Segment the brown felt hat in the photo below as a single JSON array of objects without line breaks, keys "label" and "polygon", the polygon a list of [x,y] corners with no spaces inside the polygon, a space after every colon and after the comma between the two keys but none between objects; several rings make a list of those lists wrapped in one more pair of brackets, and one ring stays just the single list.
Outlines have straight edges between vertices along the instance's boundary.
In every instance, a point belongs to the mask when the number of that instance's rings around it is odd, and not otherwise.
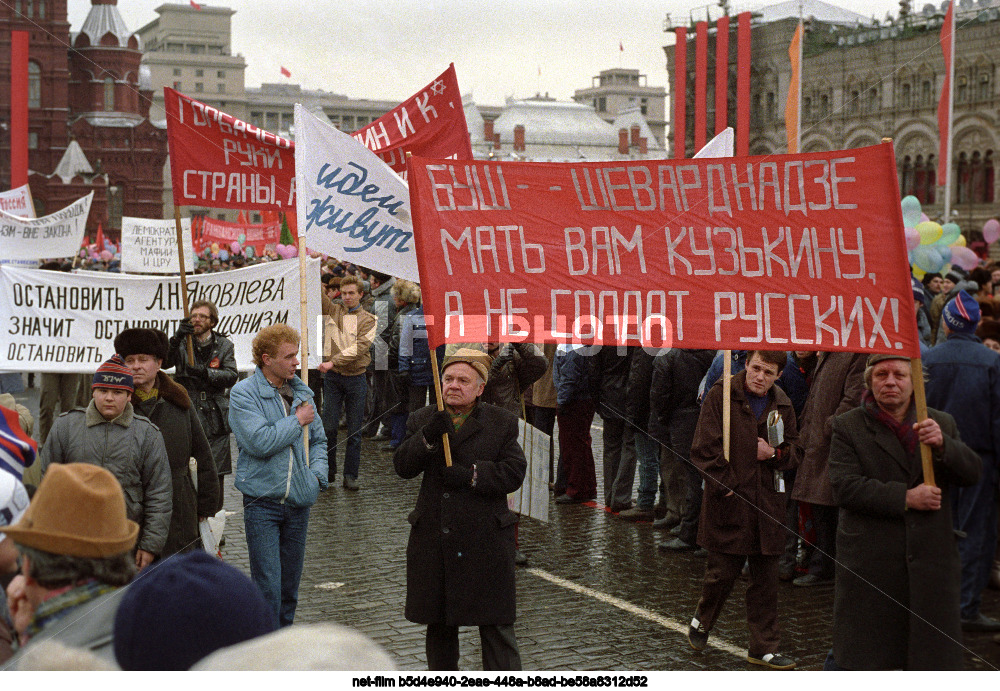
[{"label": "brown felt hat", "polygon": [[139,525],[127,518],[123,490],[114,476],[104,468],[86,463],[52,464],[47,471],[27,510],[16,524],[0,529],[17,543],[24,546],[53,554],[85,558],[104,558],[130,551],[136,543]]},{"label": "brown felt hat", "polygon": [[460,348],[443,360],[442,373],[451,365],[457,363],[464,363],[474,368],[482,378],[485,383],[488,379],[488,375],[490,367],[491,359],[489,355],[481,351],[470,348]]}]

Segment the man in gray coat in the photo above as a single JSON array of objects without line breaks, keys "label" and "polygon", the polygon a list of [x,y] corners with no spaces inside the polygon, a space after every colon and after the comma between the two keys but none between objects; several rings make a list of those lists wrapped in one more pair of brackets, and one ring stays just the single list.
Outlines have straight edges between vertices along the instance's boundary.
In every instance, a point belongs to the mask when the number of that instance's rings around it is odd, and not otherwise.
[{"label": "man in gray coat", "polygon": [[[927,670],[962,669],[963,649],[959,612],[960,562],[952,522],[948,486],[968,486],[977,483],[981,468],[981,458],[960,440],[954,419],[948,414],[928,408],[928,418],[917,424],[910,361],[897,355],[871,355],[864,373],[865,390],[861,406],[834,419],[829,461],[829,477],[840,514],[837,533],[837,568],[834,605],[833,649],[826,668],[856,670],[922,669]],[[935,486],[923,481],[920,442],[932,448]]]},{"label": "man in gray coat", "polygon": [[76,409],[58,416],[40,455],[41,471],[44,475],[52,463],[90,463],[110,470],[122,487],[129,519],[140,525],[135,558],[136,566],[141,570],[163,553],[170,526],[172,511],[172,480],[163,438],[158,428],[148,419],[135,413],[130,400],[133,390],[133,377],[121,358],[116,354],[96,371],[92,384],[93,398],[87,409]]},{"label": "man in gray coat", "polygon": [[[507,506],[507,494],[520,488],[526,472],[525,456],[518,442],[518,419],[507,411],[479,401],[488,378],[488,355],[464,347],[443,361],[442,388],[445,410],[439,411],[429,405],[408,417],[406,435],[393,457],[396,473],[407,480],[423,474],[415,510],[408,517],[411,529],[407,550],[407,592],[405,617],[412,622],[427,625],[426,650],[429,670],[456,670],[459,658],[458,626],[479,626],[484,670],[521,670],[521,660],[513,628],[516,607],[514,549],[514,533],[518,518]],[[448,434],[453,464],[446,466],[441,435]]]}]

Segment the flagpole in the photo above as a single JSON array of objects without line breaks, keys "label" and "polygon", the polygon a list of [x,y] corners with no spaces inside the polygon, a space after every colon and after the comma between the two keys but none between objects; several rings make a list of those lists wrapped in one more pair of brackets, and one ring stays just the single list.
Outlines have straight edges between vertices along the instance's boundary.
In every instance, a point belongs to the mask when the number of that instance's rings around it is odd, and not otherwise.
[{"label": "flagpole", "polygon": [[[306,277],[306,249],[304,233],[297,229],[299,233],[298,242],[300,285],[301,365],[301,380],[308,386],[309,376],[308,372],[309,368],[308,361],[309,354],[308,337],[308,289]],[[309,460],[309,425],[302,427],[303,435],[304,454],[307,465]],[[320,411],[316,411],[317,416]]]},{"label": "flagpole", "polygon": [[951,221],[951,196],[953,168],[952,163],[952,142],[953,120],[955,61],[955,40],[956,36],[954,4],[955,0],[951,0],[948,10],[951,14],[950,35],[950,42],[948,73],[947,78],[949,87],[948,100],[947,123],[945,136],[946,160],[938,164],[946,166],[944,201],[944,217],[941,223],[947,223]]},{"label": "flagpole", "polygon": [[[183,241],[183,233],[179,206],[175,204],[174,207],[178,252],[180,280],[181,296],[184,318],[187,319],[190,317],[190,311],[187,292],[185,266],[185,245]],[[192,365],[195,363],[193,347],[193,337],[189,334],[186,339],[187,343],[187,349],[188,363]]]}]

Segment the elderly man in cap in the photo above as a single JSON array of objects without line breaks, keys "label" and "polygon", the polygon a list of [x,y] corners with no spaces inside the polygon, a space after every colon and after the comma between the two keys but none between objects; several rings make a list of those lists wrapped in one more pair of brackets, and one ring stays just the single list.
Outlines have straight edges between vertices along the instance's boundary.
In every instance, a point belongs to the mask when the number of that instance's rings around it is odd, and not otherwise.
[{"label": "elderly man in cap", "polygon": [[[489,358],[484,353],[463,347],[445,359],[442,370],[442,392],[445,410],[427,406],[409,415],[406,434],[393,459],[396,472],[407,480],[424,473],[415,509],[408,517],[411,529],[407,551],[407,595],[405,617],[412,622],[427,625],[426,652],[429,670],[456,670],[459,658],[458,626],[479,626],[484,670],[521,670],[521,660],[513,628],[516,607],[514,541],[517,516],[507,508],[507,494],[519,489],[526,472],[525,456],[518,442],[518,422],[513,413],[479,401],[488,379]],[[446,465],[442,436],[449,435],[452,465]]]},{"label": "elderly man in cap", "polygon": [[998,465],[1000,461],[1000,354],[984,347],[975,333],[980,320],[979,303],[963,289],[944,308],[941,318],[948,338],[926,353],[924,364],[928,377],[926,389],[927,404],[952,415],[964,442],[980,456],[983,466],[979,482],[972,486],[954,489],[952,493],[953,521],[955,529],[965,534],[958,546],[962,564],[961,603],[962,628],[966,631],[1000,631],[1000,621],[980,613],[981,595],[988,582],[997,540]]},{"label": "elderly man in cap", "polygon": [[[113,660],[113,624],[119,601],[117,590],[130,582],[135,572],[132,554],[140,528],[134,521],[128,519],[122,488],[112,473],[95,465],[72,463],[54,466],[46,474],[27,510],[16,524],[0,529],[16,546],[21,555],[21,573],[6,589],[12,617],[22,646],[30,646],[49,638],[71,647],[86,649],[105,659]],[[6,668],[14,668],[21,655],[20,651],[7,663]]]},{"label": "elderly man in cap", "polygon": [[132,374],[120,356],[115,355],[97,369],[92,382],[92,401],[86,409],[79,408],[59,415],[39,456],[43,476],[52,464],[67,463],[89,463],[107,468],[115,476],[123,490],[129,519],[139,524],[140,530],[135,558],[137,568],[142,569],[163,553],[169,531],[172,511],[172,485],[169,464],[161,432],[149,419],[136,413],[130,401],[133,390]]},{"label": "elderly man in cap", "polygon": [[[960,440],[954,418],[946,413],[928,408],[928,417],[917,423],[910,360],[892,354],[869,356],[864,374],[865,389],[860,406],[834,418],[828,473],[840,514],[837,535],[837,568],[834,605],[833,649],[826,668],[855,670],[922,669],[961,669],[964,662],[959,610],[960,562],[952,520],[948,486],[973,486],[980,477],[981,462],[977,454]],[[920,443],[931,447],[936,486],[923,483]]]},{"label": "elderly man in cap", "polygon": [[[168,339],[164,333],[155,329],[134,328],[122,331],[114,340],[115,349],[132,373],[134,388],[131,403],[135,411],[151,420],[162,434],[170,468],[172,485],[172,510],[170,528],[161,557],[200,547],[199,521],[215,514],[222,506],[218,476],[211,449],[200,420],[186,389],[161,370],[168,353]],[[197,469],[197,489],[191,481],[190,459],[195,459]]]}]

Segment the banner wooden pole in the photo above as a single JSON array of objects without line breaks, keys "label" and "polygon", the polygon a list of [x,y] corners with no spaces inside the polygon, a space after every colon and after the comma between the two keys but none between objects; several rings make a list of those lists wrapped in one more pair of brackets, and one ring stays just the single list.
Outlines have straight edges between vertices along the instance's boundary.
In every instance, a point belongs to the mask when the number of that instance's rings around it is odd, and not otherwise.
[{"label": "banner wooden pole", "polygon": [[[186,284],[185,247],[179,206],[174,204],[176,234],[177,239],[181,294],[183,309],[183,314],[186,319],[190,317],[190,311]],[[193,365],[195,363],[193,347],[193,338],[190,334],[186,337],[188,362]]]},{"label": "banner wooden pole", "polygon": [[[438,365],[437,360],[436,349],[431,349],[430,357],[437,405],[437,409],[440,411],[444,410],[444,404]],[[452,460],[449,440],[446,433],[442,437],[446,467],[452,466]]]},{"label": "banner wooden pole", "polygon": [[[911,358],[911,376],[913,384],[913,390],[917,416],[917,421],[921,422],[928,417],[922,365],[922,358]],[[921,456],[924,484],[936,487],[933,467],[932,450],[927,444],[920,443]]]},{"label": "banner wooden pole", "polygon": [[[309,386],[309,369],[308,360],[309,356],[308,335],[308,291],[306,271],[306,250],[304,234],[300,233],[298,247],[300,282],[300,298],[301,306],[300,310],[301,340],[301,364],[300,377],[305,385]],[[305,460],[308,465],[309,459],[309,426],[303,426],[303,440]],[[315,411],[315,415],[319,415],[321,411]]]},{"label": "banner wooden pole", "polygon": [[730,457],[730,441],[731,403],[731,384],[732,362],[732,350],[723,350],[724,358],[723,388],[723,452],[725,461],[729,463]]}]

